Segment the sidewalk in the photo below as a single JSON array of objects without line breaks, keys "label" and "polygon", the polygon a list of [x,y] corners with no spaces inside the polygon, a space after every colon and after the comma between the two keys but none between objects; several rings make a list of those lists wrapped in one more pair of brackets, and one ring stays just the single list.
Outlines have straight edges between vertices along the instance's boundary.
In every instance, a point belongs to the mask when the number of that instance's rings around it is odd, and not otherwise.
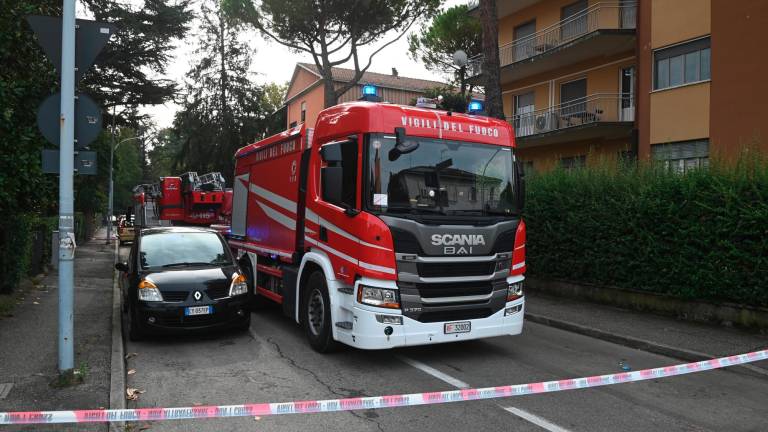
[{"label": "sidewalk", "polygon": [[[768,347],[768,335],[760,334],[738,329],[679,320],[674,318],[633,311],[605,305],[551,296],[529,291],[526,295],[526,320],[548,325],[648,351],[689,361],[698,361],[711,358],[744,353]],[[768,360],[741,367],[746,373],[768,376]]]},{"label": "sidewalk", "polygon": [[[86,371],[83,384],[58,389],[50,385],[58,378],[58,293],[56,272],[49,273],[37,287],[33,287],[25,294],[24,299],[13,311],[13,317],[0,317],[0,411],[52,410],[69,409],[95,409],[109,407],[112,339],[112,300],[114,245],[104,245],[106,229],[97,230],[94,240],[77,248],[75,264],[75,311],[74,318],[75,340],[75,367]],[[106,425],[93,425],[9,426],[9,430],[106,430]],[[3,384],[12,384],[4,398]]]}]

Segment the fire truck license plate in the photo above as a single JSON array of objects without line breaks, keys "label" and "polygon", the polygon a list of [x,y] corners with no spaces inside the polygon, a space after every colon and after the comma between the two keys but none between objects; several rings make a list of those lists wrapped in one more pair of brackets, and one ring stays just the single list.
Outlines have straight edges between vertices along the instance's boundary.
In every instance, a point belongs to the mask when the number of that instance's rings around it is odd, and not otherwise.
[{"label": "fire truck license plate", "polygon": [[466,333],[471,331],[471,322],[467,321],[468,322],[460,322],[448,323],[444,324],[444,334]]},{"label": "fire truck license plate", "polygon": [[185,315],[187,316],[202,315],[211,314],[212,312],[212,307],[210,306],[198,306],[194,307],[187,307],[185,310]]}]

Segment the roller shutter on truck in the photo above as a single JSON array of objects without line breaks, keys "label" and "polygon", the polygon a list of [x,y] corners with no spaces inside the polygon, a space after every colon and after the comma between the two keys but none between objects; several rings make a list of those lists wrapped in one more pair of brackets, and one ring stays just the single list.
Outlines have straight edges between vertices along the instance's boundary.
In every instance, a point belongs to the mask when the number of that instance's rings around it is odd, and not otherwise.
[{"label": "roller shutter on truck", "polygon": [[233,197],[231,221],[231,235],[238,236],[244,237],[246,234],[247,211],[248,203],[247,204],[250,173],[246,172],[236,176],[233,183],[234,197]]}]

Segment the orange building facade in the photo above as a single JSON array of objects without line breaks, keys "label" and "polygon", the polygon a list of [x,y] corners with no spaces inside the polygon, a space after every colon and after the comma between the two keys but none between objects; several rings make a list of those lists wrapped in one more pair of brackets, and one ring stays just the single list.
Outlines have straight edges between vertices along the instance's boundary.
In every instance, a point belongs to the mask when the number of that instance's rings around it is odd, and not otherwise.
[{"label": "orange building facade", "polygon": [[[505,114],[514,127],[520,156],[531,170],[546,170],[559,165],[566,168],[585,166],[607,159],[655,160],[679,172],[707,165],[711,156],[733,157],[746,145],[768,150],[768,130],[761,119],[766,111],[761,105],[768,92],[768,85],[763,78],[768,72],[768,59],[758,53],[768,27],[768,2],[757,0],[730,2],[715,0],[646,0],[605,2],[594,0],[499,0],[498,7],[501,78]],[[482,73],[480,60],[472,63],[476,81]]]}]

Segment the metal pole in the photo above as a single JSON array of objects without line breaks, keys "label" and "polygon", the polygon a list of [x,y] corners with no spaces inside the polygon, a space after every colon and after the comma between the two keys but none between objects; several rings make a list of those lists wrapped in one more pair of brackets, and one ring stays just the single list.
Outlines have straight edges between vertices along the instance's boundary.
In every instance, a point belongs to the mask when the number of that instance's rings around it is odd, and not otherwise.
[{"label": "metal pole", "polygon": [[115,147],[115,124],[116,104],[113,108],[112,128],[111,137],[110,158],[109,181],[109,196],[107,220],[107,235],[106,244],[110,244],[111,240],[112,228],[113,202],[113,162]]},{"label": "metal pole", "polygon": [[59,349],[58,370],[63,373],[72,370],[74,366],[73,335],[73,299],[74,295],[73,282],[73,265],[75,248],[73,194],[74,150],[75,36],[75,23],[76,0],[63,0],[61,80],[60,155],[59,200],[59,272],[58,276],[59,294],[59,333],[58,337]]}]

